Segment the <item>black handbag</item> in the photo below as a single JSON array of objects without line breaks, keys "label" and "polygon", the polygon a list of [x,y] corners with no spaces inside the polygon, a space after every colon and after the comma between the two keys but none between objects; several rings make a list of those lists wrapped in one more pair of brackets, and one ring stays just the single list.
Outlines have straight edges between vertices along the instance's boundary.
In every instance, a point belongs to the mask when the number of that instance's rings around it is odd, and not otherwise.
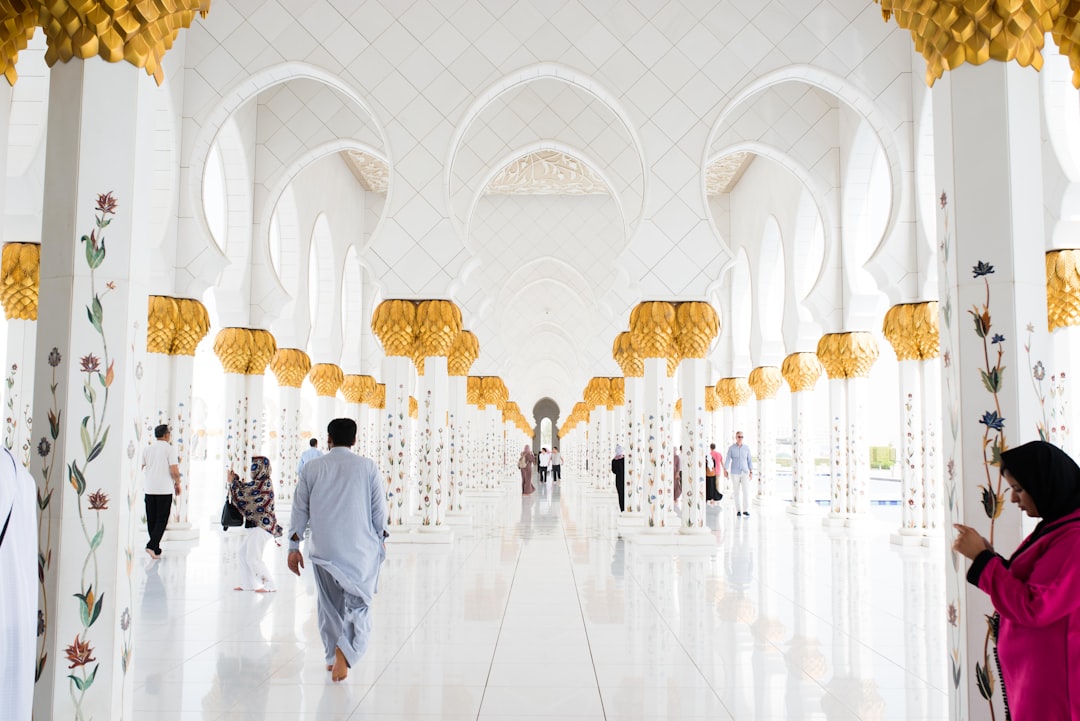
[{"label": "black handbag", "polygon": [[229,527],[238,527],[244,525],[244,518],[242,513],[239,508],[227,499],[223,506],[221,516],[221,523],[223,531],[227,531]]}]

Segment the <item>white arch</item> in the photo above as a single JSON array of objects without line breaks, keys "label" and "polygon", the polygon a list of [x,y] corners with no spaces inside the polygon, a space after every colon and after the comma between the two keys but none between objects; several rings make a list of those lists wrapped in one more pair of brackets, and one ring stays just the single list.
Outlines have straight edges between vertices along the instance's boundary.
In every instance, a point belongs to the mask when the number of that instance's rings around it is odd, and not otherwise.
[{"label": "white arch", "polygon": [[301,62],[285,62],[259,71],[247,77],[222,94],[221,99],[204,117],[187,159],[190,171],[187,191],[194,218],[203,232],[207,234],[208,230],[200,196],[203,170],[210,145],[216,138],[222,126],[240,107],[269,88],[297,79],[308,79],[323,83],[345,96],[368,116],[380,138],[385,151],[377,156],[385,160],[390,171],[388,197],[394,185],[393,165],[390,159],[389,142],[383,125],[371,108],[354,88],[339,77],[320,67]]},{"label": "white arch", "polygon": [[773,86],[786,82],[797,82],[816,87],[832,94],[861,115],[872,127],[889,161],[890,178],[892,189],[891,212],[882,237],[888,239],[899,220],[899,210],[906,206],[904,202],[909,191],[902,179],[909,169],[904,156],[900,151],[891,131],[899,122],[881,109],[869,93],[851,81],[822,68],[807,64],[794,64],[774,70],[750,81],[727,101],[714,122],[704,146],[701,189],[707,208],[708,204],[704,180],[706,170],[710,164],[709,159],[719,156],[715,153],[710,153],[710,149],[725,126],[725,122],[734,110],[753,96]]},{"label": "white arch", "polygon": [[447,160],[444,165],[444,197],[447,213],[461,234],[465,231],[454,217],[451,190],[454,162],[465,134],[484,108],[501,95],[519,86],[543,79],[550,79],[566,83],[588,93],[607,106],[622,124],[637,152],[642,174],[642,201],[639,215],[634,220],[634,225],[641,219],[647,206],[649,182],[648,168],[642,142],[630,120],[630,115],[615,96],[591,77],[567,66],[556,63],[541,63],[523,68],[498,80],[476,98],[466,111],[449,143]]}]

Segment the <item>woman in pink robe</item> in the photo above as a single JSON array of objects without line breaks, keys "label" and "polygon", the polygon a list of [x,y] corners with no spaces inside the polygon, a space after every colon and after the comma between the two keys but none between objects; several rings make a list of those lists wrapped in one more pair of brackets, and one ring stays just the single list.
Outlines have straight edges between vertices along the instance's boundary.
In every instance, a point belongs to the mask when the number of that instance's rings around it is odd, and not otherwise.
[{"label": "woman in pink robe", "polygon": [[1030,516],[1043,519],[1007,561],[994,552],[988,541],[968,526],[956,525],[958,536],[953,549],[973,561],[966,578],[989,595],[1000,619],[997,648],[1006,701],[1013,721],[1040,721],[1052,719],[1080,719],[1080,468],[1067,454],[1047,442],[1035,441],[1001,453],[1002,473],[1012,489],[1011,500]]}]

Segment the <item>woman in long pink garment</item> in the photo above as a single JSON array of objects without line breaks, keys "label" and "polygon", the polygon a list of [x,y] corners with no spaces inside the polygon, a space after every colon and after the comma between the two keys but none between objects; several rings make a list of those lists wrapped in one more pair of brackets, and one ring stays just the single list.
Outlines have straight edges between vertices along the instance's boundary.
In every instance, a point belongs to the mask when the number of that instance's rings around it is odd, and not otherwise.
[{"label": "woman in long pink garment", "polygon": [[532,473],[532,469],[535,462],[535,457],[529,445],[525,444],[523,451],[519,457],[518,466],[521,472],[522,492],[523,495],[528,495],[535,492],[535,488],[531,481]]},{"label": "woman in long pink garment", "polygon": [[995,553],[989,542],[970,527],[957,524],[958,536],[953,549],[973,561],[966,578],[990,595],[999,622],[997,650],[1006,701],[1012,721],[1041,721],[1053,719],[1080,719],[1080,513],[1080,468],[1069,456],[1052,444],[1038,440],[1001,453],[1002,474],[1011,487],[1011,500],[1030,516],[1043,519],[1008,560]]}]

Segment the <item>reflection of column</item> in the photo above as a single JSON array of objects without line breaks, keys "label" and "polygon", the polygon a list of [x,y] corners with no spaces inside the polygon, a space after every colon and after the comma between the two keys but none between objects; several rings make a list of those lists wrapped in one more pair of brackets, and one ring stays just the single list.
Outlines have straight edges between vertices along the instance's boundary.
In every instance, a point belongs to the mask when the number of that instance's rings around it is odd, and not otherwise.
[{"label": "reflection of column", "polygon": [[450,466],[451,478],[448,502],[448,511],[461,513],[465,511],[465,492],[467,480],[472,471],[468,461],[471,440],[469,436],[469,412],[467,404],[467,378],[469,370],[479,355],[479,344],[475,334],[467,330],[463,330],[455,337],[448,361],[448,371],[449,413],[448,424],[450,432],[450,447],[451,451]]},{"label": "reflection of column", "polygon": [[[1039,427],[1038,406],[1025,398],[1031,383],[1024,346],[1030,347],[1032,359],[1041,357],[1044,323],[1047,318],[1045,260],[1043,244],[1027,242],[1026,238],[1044,238],[1040,115],[1023,111],[1040,103],[1040,80],[1026,68],[994,62],[976,67],[964,65],[937,81],[933,93],[934,113],[935,173],[940,194],[938,210],[940,334],[947,423],[943,446],[947,469],[944,495],[948,499],[946,524],[961,523],[974,527],[1006,556],[1023,535],[1020,514],[1000,513],[1009,489],[993,459],[995,449],[1017,445]],[[1000,686],[985,618],[992,610],[987,595],[964,580],[965,563],[956,563],[949,550],[947,598],[961,621],[950,628],[949,653],[958,659],[950,687],[951,717],[986,716],[992,709],[1002,719]],[[981,695],[976,679],[975,664],[992,670],[994,688],[990,705]],[[1006,154],[986,154],[986,147],[1009,148]]]},{"label": "reflection of column", "polygon": [[647,526],[656,529],[665,527],[672,483],[671,433],[670,426],[674,403],[673,391],[668,373],[668,359],[675,354],[674,339],[676,317],[674,305],[664,302],[644,302],[638,304],[630,315],[630,331],[633,348],[644,364],[643,411],[645,427],[645,452],[647,456],[644,484],[647,503]]},{"label": "reflection of column", "polygon": [[776,393],[782,381],[780,369],[774,366],[761,366],[751,371],[748,382],[757,400],[757,437],[756,442],[758,457],[756,464],[756,501],[761,502],[772,498],[774,494],[774,478],[776,470],[775,431],[774,418]]},{"label": "reflection of column", "polygon": [[704,390],[708,372],[706,357],[709,347],[718,334],[720,320],[712,306],[704,302],[683,302],[676,306],[676,331],[674,341],[681,359],[679,371],[679,394],[682,400],[682,448],[681,461],[683,502],[685,510],[682,521],[682,532],[701,532],[709,530],[705,521],[706,494],[703,481],[705,472],[706,456],[709,450],[704,425],[706,409],[706,394]]},{"label": "reflection of column", "polygon": [[825,334],[818,343],[817,355],[828,375],[830,388],[830,416],[832,424],[831,465],[831,518],[850,518],[866,515],[870,510],[869,483],[868,446],[865,439],[865,416],[869,390],[867,379],[871,367],[878,357],[877,345],[872,335],[863,331]]},{"label": "reflection of column", "polygon": [[936,437],[931,438],[940,416],[940,384],[927,384],[925,373],[937,357],[939,345],[937,301],[895,305],[887,312],[883,324],[883,331],[895,351],[899,366],[899,381],[902,404],[900,449],[902,518],[898,535],[893,536],[893,542],[903,543],[905,539],[918,540],[927,533],[927,508],[930,496],[927,488],[934,483],[937,449],[927,447],[937,443]]},{"label": "reflection of column", "polygon": [[276,480],[275,499],[278,509],[290,508],[297,481],[297,466],[302,450],[300,440],[300,388],[311,367],[310,359],[304,351],[297,349],[278,349],[269,366],[278,380],[280,405],[277,429],[279,437],[278,456],[274,461],[274,476]]},{"label": "reflection of column", "polygon": [[823,691],[818,682],[826,676],[827,670],[825,656],[820,652],[815,620],[816,616],[810,611],[815,603],[813,596],[814,590],[818,587],[815,566],[817,544],[812,543],[809,537],[813,531],[808,518],[795,518],[793,525],[792,547],[794,556],[793,592],[794,602],[793,634],[785,655],[789,669],[786,699],[786,718],[794,720],[801,719],[819,718],[820,702]]},{"label": "reflection of column", "polygon": [[813,510],[814,500],[811,496],[814,473],[814,461],[810,444],[809,407],[813,389],[822,371],[822,365],[814,353],[794,353],[786,357],[782,365],[781,372],[791,391],[792,405],[792,438],[793,442],[792,499],[789,511],[793,513],[804,513]]},{"label": "reflection of column", "polygon": [[903,627],[911,632],[904,634],[904,672],[906,680],[905,711],[908,718],[935,718],[938,710],[931,711],[926,680],[930,678],[927,650],[933,648],[935,655],[940,654],[940,646],[930,646],[931,629],[927,628],[927,623],[941,620],[939,614],[931,614],[931,609],[938,609],[937,599],[931,596],[929,578],[937,569],[930,569],[927,557],[928,549],[919,547],[899,549],[903,563]]},{"label": "reflection of column", "polygon": [[0,269],[0,301],[3,305],[7,322],[6,360],[4,398],[4,421],[3,443],[23,465],[29,465],[31,456],[32,416],[34,376],[34,359],[38,306],[40,247],[37,243],[8,243],[3,246],[2,265]]},{"label": "reflection of column", "polygon": [[448,417],[449,408],[448,387],[448,361],[455,339],[461,331],[461,311],[453,302],[442,300],[428,300],[420,303],[417,309],[418,346],[425,358],[425,370],[421,385],[422,400],[421,425],[422,442],[421,473],[423,477],[421,498],[423,527],[432,528],[444,525],[449,493],[450,471],[450,448]]},{"label": "reflection of column", "polygon": [[409,516],[408,497],[412,480],[409,475],[412,452],[408,401],[413,384],[412,358],[415,336],[416,306],[410,300],[385,300],[377,306],[372,316],[371,326],[384,348],[382,375],[385,386],[385,407],[381,413],[383,429],[381,434],[385,447],[380,464],[385,480],[391,525],[406,525]]}]

